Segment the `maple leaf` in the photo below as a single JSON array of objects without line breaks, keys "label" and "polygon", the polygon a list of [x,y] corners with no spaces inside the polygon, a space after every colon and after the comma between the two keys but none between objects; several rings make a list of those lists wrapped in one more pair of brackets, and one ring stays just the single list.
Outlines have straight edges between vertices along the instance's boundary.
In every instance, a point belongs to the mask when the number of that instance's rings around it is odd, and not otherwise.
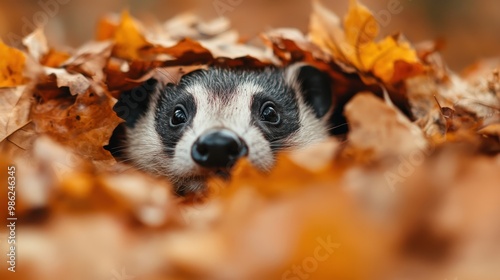
[{"label": "maple leaf", "polygon": [[[423,71],[423,66],[419,60],[416,52],[408,42],[401,35],[389,36],[380,41],[375,41],[380,32],[378,24],[372,13],[364,6],[360,4],[355,0],[350,0],[350,7],[342,26],[338,16],[321,5],[319,1],[313,2],[313,12],[310,23],[310,37],[312,41],[330,53],[340,63],[350,67],[352,71],[357,71],[365,77],[373,77],[386,83],[396,83]],[[400,69],[404,70],[405,75],[399,74]],[[407,70],[410,65],[413,70]]]},{"label": "maple leaf", "polygon": [[26,58],[25,54],[21,51],[14,48],[8,46],[0,39],[0,88],[5,87],[11,87],[24,84],[25,80],[23,75],[25,66]]}]

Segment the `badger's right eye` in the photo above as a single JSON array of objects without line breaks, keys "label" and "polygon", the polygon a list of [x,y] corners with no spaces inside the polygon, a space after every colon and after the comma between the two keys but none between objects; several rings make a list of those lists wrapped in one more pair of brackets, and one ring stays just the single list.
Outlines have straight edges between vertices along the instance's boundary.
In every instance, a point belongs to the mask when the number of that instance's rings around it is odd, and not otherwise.
[{"label": "badger's right eye", "polygon": [[177,105],[174,110],[174,112],[170,120],[170,125],[175,127],[176,126],[180,125],[187,122],[188,119],[185,108],[181,105]]}]

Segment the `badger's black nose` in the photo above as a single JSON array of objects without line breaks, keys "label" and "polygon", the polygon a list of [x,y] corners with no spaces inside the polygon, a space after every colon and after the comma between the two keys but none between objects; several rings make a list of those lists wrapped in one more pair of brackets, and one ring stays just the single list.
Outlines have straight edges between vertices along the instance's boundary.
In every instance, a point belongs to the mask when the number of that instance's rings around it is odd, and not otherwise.
[{"label": "badger's black nose", "polygon": [[206,132],[198,138],[192,146],[191,155],[194,161],[201,166],[209,168],[229,168],[233,166],[238,159],[247,154],[248,149],[244,142],[233,132],[227,129],[213,129]]}]

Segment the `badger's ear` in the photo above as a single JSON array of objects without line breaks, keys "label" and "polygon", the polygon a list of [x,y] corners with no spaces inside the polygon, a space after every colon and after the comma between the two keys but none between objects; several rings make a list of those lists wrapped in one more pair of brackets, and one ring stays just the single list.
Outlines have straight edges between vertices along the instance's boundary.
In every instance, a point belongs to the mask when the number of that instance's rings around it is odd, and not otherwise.
[{"label": "badger's ear", "polygon": [[329,112],[332,105],[331,80],[329,75],[312,66],[302,63],[294,64],[288,67],[286,74],[287,82],[291,85],[296,84],[300,92],[299,93],[302,97],[305,103],[313,109],[317,118],[322,118]]},{"label": "badger's ear", "polygon": [[150,105],[153,94],[155,93],[157,89],[158,82],[155,78],[150,78],[142,84],[130,90],[122,92],[119,97],[117,102],[114,106],[113,109],[120,118],[124,119],[128,127],[134,127],[138,119],[145,114],[148,109]]}]

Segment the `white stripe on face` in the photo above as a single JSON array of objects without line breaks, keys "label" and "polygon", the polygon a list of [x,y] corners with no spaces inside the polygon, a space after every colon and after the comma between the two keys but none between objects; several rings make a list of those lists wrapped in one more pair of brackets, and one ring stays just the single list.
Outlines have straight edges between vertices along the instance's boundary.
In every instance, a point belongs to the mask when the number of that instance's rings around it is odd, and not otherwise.
[{"label": "white stripe on face", "polygon": [[[199,85],[194,85],[186,88],[186,91],[193,95],[196,103],[196,114],[191,125],[191,128],[187,130],[177,144],[171,164],[171,168],[170,172],[182,176],[186,176],[199,175],[201,170],[191,158],[191,148],[195,141],[206,131],[213,128],[226,128],[233,131],[246,142],[249,150],[248,158],[257,168],[268,169],[273,165],[273,156],[268,142],[264,137],[258,128],[252,125],[252,118],[251,105],[254,94],[262,91],[263,87],[251,82],[246,82],[236,87],[236,92],[220,93],[211,92],[206,88]],[[224,96],[222,101],[219,97]]]}]

